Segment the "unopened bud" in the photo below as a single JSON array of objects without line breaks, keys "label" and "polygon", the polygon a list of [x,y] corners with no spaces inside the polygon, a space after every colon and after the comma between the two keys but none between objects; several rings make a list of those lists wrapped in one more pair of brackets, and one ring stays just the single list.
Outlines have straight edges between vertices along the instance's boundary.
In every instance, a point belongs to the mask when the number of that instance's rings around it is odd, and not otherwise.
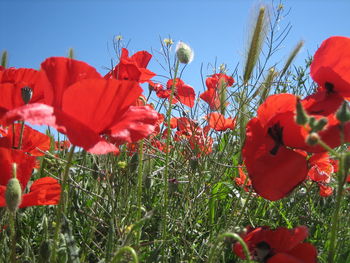
[{"label": "unopened bud", "polygon": [[176,47],[176,53],[177,57],[180,62],[181,63],[185,64],[189,64],[193,59],[194,55],[193,51],[190,46],[183,42],[179,42]]},{"label": "unopened bud", "polygon": [[328,121],[327,118],[322,118],[314,122],[313,127],[311,127],[314,132],[317,132],[323,130],[323,128],[327,125]]},{"label": "unopened bud", "polygon": [[336,113],[336,117],[340,122],[344,123],[350,120],[350,110],[347,102],[345,100],[343,103]]},{"label": "unopened bud", "polygon": [[306,143],[312,146],[313,146],[319,143],[320,138],[318,134],[314,132],[313,132],[309,134],[306,140]]},{"label": "unopened bud", "polygon": [[300,98],[297,98],[296,111],[296,123],[300,125],[304,125],[308,123],[309,119],[309,117],[303,107],[301,103]]},{"label": "unopened bud", "polygon": [[26,86],[27,87],[23,87],[21,90],[22,99],[26,105],[27,104],[30,102],[30,101],[32,97],[33,93],[32,89],[30,87]]},{"label": "unopened bud", "polygon": [[22,191],[21,186],[18,179],[16,178],[17,168],[17,164],[14,163],[13,166],[13,178],[12,178],[8,181],[5,194],[6,204],[6,205],[11,212],[15,212],[18,208],[21,202],[22,195]]}]

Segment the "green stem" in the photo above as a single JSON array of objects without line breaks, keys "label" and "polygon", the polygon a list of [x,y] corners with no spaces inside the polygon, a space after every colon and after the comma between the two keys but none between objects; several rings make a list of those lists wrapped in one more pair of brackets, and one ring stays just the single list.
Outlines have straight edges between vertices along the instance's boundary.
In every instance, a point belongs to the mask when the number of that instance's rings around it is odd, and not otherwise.
[{"label": "green stem", "polygon": [[61,182],[61,184],[60,203],[58,204],[56,218],[56,223],[54,239],[52,253],[52,263],[56,263],[57,250],[59,243],[59,235],[61,231],[62,221],[63,223],[62,217],[63,219],[62,215],[66,213],[67,206],[68,200],[68,194],[69,188],[68,190],[67,184],[69,172],[69,170],[72,164],[73,155],[74,155],[75,146],[73,145],[70,150],[68,154],[67,161],[64,172],[62,175]]},{"label": "green stem", "polygon": [[[139,155],[138,174],[137,193],[137,205],[138,209],[137,213],[137,217],[136,221],[140,221],[141,220],[142,206],[141,208],[142,200],[142,190],[143,170],[143,149],[144,141],[142,140],[139,144]],[[137,238],[136,243],[138,247],[140,241],[142,229],[142,227],[141,226],[138,230],[137,234]]]},{"label": "green stem", "polygon": [[121,259],[123,254],[127,252],[129,252],[133,259],[133,263],[137,263],[139,262],[138,257],[135,251],[132,247],[126,246],[125,246],[118,250],[112,261],[112,263],[116,263],[120,262]]},{"label": "green stem", "polygon": [[10,237],[11,243],[10,258],[10,262],[12,263],[16,263],[16,237],[15,224],[16,212],[11,212],[8,214],[10,214],[9,218],[10,224]]},{"label": "green stem", "polygon": [[[173,82],[171,89],[171,93],[169,99],[169,106],[166,113],[167,123],[167,127],[168,127],[167,131],[166,148],[166,153],[165,166],[163,182],[164,182],[163,205],[163,210],[162,212],[163,218],[162,239],[164,243],[167,238],[167,224],[168,202],[168,194],[169,188],[168,190],[169,169],[168,164],[169,166],[169,148],[171,136],[171,130],[170,125],[172,106],[172,101],[174,96],[176,80],[179,67],[179,60],[176,61]],[[166,262],[165,258],[165,246],[163,243],[162,250],[162,262]]]},{"label": "green stem", "polygon": [[18,149],[20,150],[22,148],[23,136],[25,126],[24,121],[21,121],[21,128],[19,140]]},{"label": "green stem", "polygon": [[235,225],[238,226],[241,220],[242,219],[247,206],[248,206],[248,204],[250,201],[253,191],[251,190],[249,193],[247,198],[242,209],[241,208],[241,212],[237,220]]},{"label": "green stem", "polygon": [[328,262],[331,263],[335,262],[334,260],[336,245],[337,241],[336,238],[339,228],[339,221],[340,211],[343,194],[343,190],[347,175],[347,169],[345,169],[345,156],[343,153],[340,157],[339,164],[339,168],[337,176],[338,182],[337,192],[336,199],[335,209],[333,213],[331,226],[330,239],[330,245],[328,255]]},{"label": "green stem", "polygon": [[[242,245],[243,251],[247,260],[248,263],[252,262],[250,259],[249,249],[244,241],[238,234],[234,233],[227,232],[218,236],[214,244],[210,250],[209,259],[208,258],[208,263],[210,263],[214,262],[214,257],[216,253],[219,242],[223,240],[225,238],[232,238],[236,240]],[[216,260],[215,262],[217,262]]]}]

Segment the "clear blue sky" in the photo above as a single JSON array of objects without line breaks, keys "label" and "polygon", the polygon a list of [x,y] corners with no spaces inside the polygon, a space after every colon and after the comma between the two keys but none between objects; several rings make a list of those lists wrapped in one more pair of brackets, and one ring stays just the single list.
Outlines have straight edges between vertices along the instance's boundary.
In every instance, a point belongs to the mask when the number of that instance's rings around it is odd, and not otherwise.
[{"label": "clear blue sky", "polygon": [[[263,2],[270,6],[272,1],[240,0],[213,1],[205,0],[172,1],[162,0],[155,1],[149,0],[110,1],[74,0],[68,1],[32,0],[12,1],[0,0],[0,40],[0,51],[5,50],[9,51],[9,65],[16,67],[28,67],[39,68],[42,61],[46,58],[52,56],[66,56],[69,48],[74,48],[77,59],[85,61],[96,68],[102,74],[106,73],[105,67],[109,67],[111,59],[114,55],[112,45],[114,36],[121,34],[126,41],[130,40],[129,49],[132,53],[141,50],[160,50],[159,37],[164,38],[170,35],[174,41],[182,40],[190,44],[195,51],[195,59],[188,67],[183,77],[184,81],[193,86],[198,91],[203,89],[200,76],[200,64],[204,64],[204,73],[208,73],[206,65],[217,60],[218,65],[225,62],[231,70],[238,63],[243,63],[252,12]],[[291,8],[289,15],[282,21],[282,26],[290,22],[293,27],[284,44],[283,48],[276,59],[283,61],[299,40],[305,40],[305,45],[298,58],[301,63],[308,53],[313,54],[322,41],[332,35],[341,35],[350,37],[350,0],[284,0],[285,9]],[[156,73],[162,74],[154,59],[148,68]],[[275,5],[280,1],[275,0]]]}]

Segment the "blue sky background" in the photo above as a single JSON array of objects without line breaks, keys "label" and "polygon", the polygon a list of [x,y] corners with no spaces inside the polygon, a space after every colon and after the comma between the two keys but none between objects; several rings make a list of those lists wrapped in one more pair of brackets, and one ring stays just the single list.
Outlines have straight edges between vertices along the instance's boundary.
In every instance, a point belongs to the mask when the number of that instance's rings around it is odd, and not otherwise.
[{"label": "blue sky background", "polygon": [[[175,42],[181,40],[190,44],[195,52],[195,59],[188,67],[183,77],[184,81],[199,91],[203,90],[200,74],[200,67],[203,62],[204,73],[210,73],[206,65],[217,61],[217,65],[227,63],[230,74],[238,62],[242,68],[252,16],[261,3],[271,6],[272,1],[242,0],[202,0],[184,1],[151,0],[107,1],[77,0],[67,1],[33,0],[29,1],[11,0],[12,1],[0,0],[0,40],[0,51],[7,50],[9,54],[9,66],[39,68],[42,61],[51,56],[66,56],[69,48],[74,48],[77,59],[82,60],[93,66],[102,74],[106,73],[105,67],[109,67],[114,56],[113,45],[113,38],[120,33],[126,42],[130,40],[129,49],[132,53],[141,50],[159,50],[161,45],[158,39],[170,36]],[[332,35],[341,35],[350,37],[350,0],[286,0],[282,2],[286,10],[291,9],[289,15],[281,21],[281,27],[291,21],[292,29],[284,42],[283,49],[276,55],[276,61],[283,62],[299,40],[305,40],[305,45],[296,63],[302,63],[309,54],[313,54],[322,41]],[[164,74],[153,58],[148,68],[158,74]],[[280,2],[275,0],[274,5]]]}]

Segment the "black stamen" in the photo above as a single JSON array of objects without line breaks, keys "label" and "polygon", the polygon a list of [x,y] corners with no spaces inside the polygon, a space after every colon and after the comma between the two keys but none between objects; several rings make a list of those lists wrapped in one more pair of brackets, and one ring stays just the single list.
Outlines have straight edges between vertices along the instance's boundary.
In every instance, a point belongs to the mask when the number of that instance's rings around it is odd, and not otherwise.
[{"label": "black stamen", "polygon": [[325,82],[325,87],[328,93],[333,93],[334,91],[334,85],[333,84],[329,82]]},{"label": "black stamen", "polygon": [[280,126],[278,122],[277,124],[276,124],[268,129],[268,133],[272,139],[273,139],[275,143],[274,147],[270,150],[270,152],[272,155],[276,155],[278,151],[279,147],[284,145],[283,140],[283,135],[282,137],[283,131],[283,127]]}]

